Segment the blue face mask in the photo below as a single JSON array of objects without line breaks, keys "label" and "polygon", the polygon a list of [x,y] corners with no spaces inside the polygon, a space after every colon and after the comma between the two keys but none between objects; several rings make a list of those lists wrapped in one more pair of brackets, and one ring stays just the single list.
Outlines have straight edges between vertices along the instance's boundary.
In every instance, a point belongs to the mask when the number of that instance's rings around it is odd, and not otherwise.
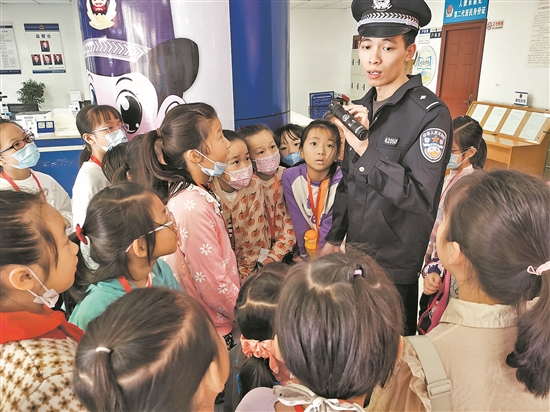
[{"label": "blue face mask", "polygon": [[297,151],[282,157],[282,162],[286,165],[290,167],[291,167],[297,164],[301,159],[301,157],[299,151]]},{"label": "blue face mask", "polygon": [[113,132],[109,133],[104,136],[103,136],[108,143],[108,146],[99,146],[106,152],[121,143],[125,142],[129,141],[128,140],[125,134],[122,130],[118,129]]},{"label": "blue face mask", "polygon": [[18,161],[18,165],[9,165],[18,169],[25,169],[35,167],[40,157],[40,153],[35,143],[33,141],[32,143],[28,143],[21,149],[17,151],[12,155],[2,155],[8,157],[13,157]]},{"label": "blue face mask", "polygon": [[208,160],[214,164],[214,169],[210,169],[206,168],[199,164],[199,166],[202,172],[208,176],[213,177],[217,177],[221,176],[224,172],[228,165],[227,163],[217,162],[215,162],[210,159],[199,151],[195,149],[195,151]]},{"label": "blue face mask", "polygon": [[458,163],[458,157],[459,157],[465,154],[469,149],[467,149],[467,150],[459,154],[451,154],[449,162],[447,165],[447,169],[456,169],[460,167],[468,158],[466,157],[461,161],[463,162]]}]

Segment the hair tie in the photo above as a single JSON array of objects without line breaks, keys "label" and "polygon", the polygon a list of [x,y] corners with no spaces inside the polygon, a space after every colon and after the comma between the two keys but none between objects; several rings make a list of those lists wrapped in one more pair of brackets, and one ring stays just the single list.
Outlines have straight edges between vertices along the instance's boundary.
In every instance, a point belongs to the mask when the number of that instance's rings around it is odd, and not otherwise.
[{"label": "hair tie", "polygon": [[162,136],[159,127],[158,129],[157,127],[156,132],[158,138],[162,138]]},{"label": "hair tie", "polygon": [[354,276],[362,276],[363,274],[363,273],[362,269],[356,269],[354,272]]},{"label": "hair tie", "polygon": [[532,266],[530,266],[527,268],[527,272],[538,276],[542,276],[542,274],[545,270],[546,271],[550,270],[550,261],[547,261],[547,262],[541,265],[536,269]]},{"label": "hair tie", "polygon": [[96,352],[100,352],[111,353],[111,350],[110,349],[106,347],[98,346],[95,350]]},{"label": "hair tie", "polygon": [[87,240],[82,228],[78,223],[75,227],[75,231],[76,235],[80,242],[84,244],[84,245],[88,245],[88,240]]}]

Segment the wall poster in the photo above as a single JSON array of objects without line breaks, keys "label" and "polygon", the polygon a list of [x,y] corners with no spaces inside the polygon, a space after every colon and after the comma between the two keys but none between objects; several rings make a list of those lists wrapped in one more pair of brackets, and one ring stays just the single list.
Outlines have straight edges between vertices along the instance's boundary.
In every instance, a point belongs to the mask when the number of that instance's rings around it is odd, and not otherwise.
[{"label": "wall poster", "polygon": [[0,75],[9,74],[21,74],[21,70],[18,55],[13,28],[12,24],[2,24],[0,26],[0,49],[1,53],[0,62]]},{"label": "wall poster", "polygon": [[32,65],[32,70],[33,74],[53,73],[66,73],[65,62],[65,57],[62,46],[61,37],[58,24],[24,24],[27,40],[28,48]]},{"label": "wall poster", "polygon": [[533,18],[532,28],[528,54],[527,59],[527,67],[550,67],[550,2],[547,0],[539,0],[535,14]]}]

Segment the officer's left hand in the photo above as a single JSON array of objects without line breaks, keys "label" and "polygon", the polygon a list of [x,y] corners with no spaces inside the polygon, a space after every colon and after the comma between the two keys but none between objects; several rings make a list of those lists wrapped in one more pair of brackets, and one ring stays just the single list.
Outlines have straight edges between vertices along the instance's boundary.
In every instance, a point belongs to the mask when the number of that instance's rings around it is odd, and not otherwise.
[{"label": "officer's left hand", "polygon": [[[365,152],[368,147],[369,143],[369,139],[362,141],[357,138],[339,119],[335,119],[335,121],[339,127],[343,130],[345,138],[348,143],[355,151],[360,156]],[[361,105],[347,105],[343,106],[348,112],[354,116],[355,120],[360,123],[368,129],[369,127],[368,113],[369,113],[367,108]]]}]

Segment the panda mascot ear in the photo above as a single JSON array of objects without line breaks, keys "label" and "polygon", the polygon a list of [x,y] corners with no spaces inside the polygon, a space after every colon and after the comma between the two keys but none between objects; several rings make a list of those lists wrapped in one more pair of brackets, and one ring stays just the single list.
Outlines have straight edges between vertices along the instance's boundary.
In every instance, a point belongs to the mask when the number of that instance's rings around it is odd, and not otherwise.
[{"label": "panda mascot ear", "polygon": [[181,97],[193,84],[197,77],[199,69],[199,54],[198,45],[192,40],[185,38],[176,38],[167,40],[159,44],[142,56],[135,62],[131,64],[130,72],[139,72],[149,79],[157,91],[158,101],[160,105],[168,96],[173,95]]}]

